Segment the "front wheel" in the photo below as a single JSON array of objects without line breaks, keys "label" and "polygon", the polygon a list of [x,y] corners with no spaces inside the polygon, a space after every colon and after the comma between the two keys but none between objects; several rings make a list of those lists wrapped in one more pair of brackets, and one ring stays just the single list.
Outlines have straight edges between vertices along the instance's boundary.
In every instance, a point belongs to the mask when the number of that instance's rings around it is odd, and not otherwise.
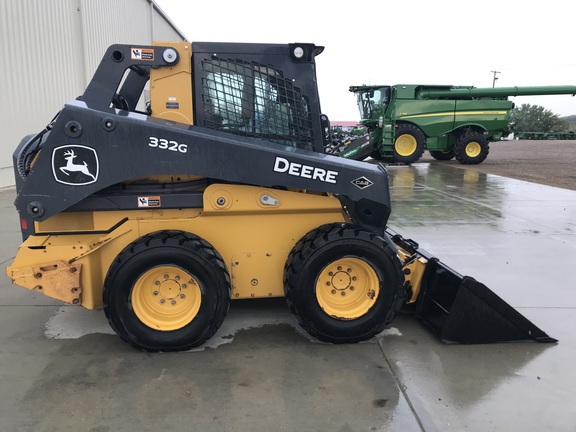
[{"label": "front wheel", "polygon": [[455,158],[462,164],[479,164],[485,160],[489,153],[489,144],[486,138],[483,134],[476,132],[468,132],[459,137],[454,147]]},{"label": "front wheel", "polygon": [[301,326],[312,336],[323,341],[333,343],[353,343],[366,340],[381,332],[392,321],[402,302],[404,289],[400,263],[394,247],[386,239],[361,228],[347,224],[328,224],[311,231],[296,244],[289,256],[285,269],[284,281],[286,298],[291,311]]},{"label": "front wheel", "polygon": [[426,139],[424,134],[417,126],[409,124],[399,124],[396,130],[393,154],[394,161],[409,164],[414,163],[420,159],[424,151]]},{"label": "front wheel", "polygon": [[227,313],[230,300],[230,279],[222,258],[208,242],[194,235],[178,231],[162,231],[142,238],[131,244],[117,257],[111,266],[105,281],[103,293],[104,311],[111,326],[122,339],[137,348],[147,351],[182,351],[201,345],[215,333],[222,323]]}]

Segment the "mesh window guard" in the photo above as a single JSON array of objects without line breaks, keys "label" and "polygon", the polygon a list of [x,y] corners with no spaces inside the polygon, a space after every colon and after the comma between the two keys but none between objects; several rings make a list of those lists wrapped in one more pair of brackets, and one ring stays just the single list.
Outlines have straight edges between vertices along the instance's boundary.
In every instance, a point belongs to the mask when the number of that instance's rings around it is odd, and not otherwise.
[{"label": "mesh window guard", "polygon": [[314,141],[308,101],[298,88],[293,86],[292,80],[285,78],[280,71],[265,65],[238,60],[209,59],[202,62],[202,83],[203,91],[202,100],[205,117],[205,127],[240,135],[261,138],[281,144],[299,148],[312,150]]}]

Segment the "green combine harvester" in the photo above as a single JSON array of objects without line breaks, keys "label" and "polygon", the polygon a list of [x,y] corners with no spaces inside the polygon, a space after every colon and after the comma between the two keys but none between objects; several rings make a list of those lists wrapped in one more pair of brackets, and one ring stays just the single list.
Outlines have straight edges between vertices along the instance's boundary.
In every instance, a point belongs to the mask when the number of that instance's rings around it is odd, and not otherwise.
[{"label": "green combine harvester", "polygon": [[335,153],[345,158],[363,160],[369,157],[383,161],[409,164],[418,161],[426,149],[436,160],[449,160],[455,157],[461,164],[480,164],[488,155],[490,142],[499,140],[509,133],[510,110],[515,106],[507,97],[514,96],[576,94],[576,86],[511,87],[499,88],[458,87],[445,85],[363,85],[350,87],[350,91],[356,94],[361,117],[361,124],[368,129],[369,135],[337,149]]}]

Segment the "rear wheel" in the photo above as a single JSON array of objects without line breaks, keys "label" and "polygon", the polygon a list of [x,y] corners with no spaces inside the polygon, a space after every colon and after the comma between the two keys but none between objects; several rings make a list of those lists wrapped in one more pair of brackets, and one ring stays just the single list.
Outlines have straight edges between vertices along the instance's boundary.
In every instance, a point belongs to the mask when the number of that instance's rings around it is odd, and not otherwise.
[{"label": "rear wheel", "polygon": [[489,144],[486,138],[482,133],[474,132],[468,132],[459,137],[454,147],[455,158],[462,164],[479,164],[485,160],[489,153]]},{"label": "rear wheel", "polygon": [[425,135],[417,126],[409,124],[399,124],[396,130],[393,157],[394,161],[408,164],[413,163],[420,159],[424,151],[425,143]]},{"label": "rear wheel", "polygon": [[392,245],[386,239],[358,227],[346,224],[329,224],[311,231],[296,244],[289,256],[285,269],[284,284],[288,305],[300,325],[312,336],[322,341],[334,343],[353,343],[366,340],[381,332],[392,320],[401,305],[403,289],[402,284],[401,264]]},{"label": "rear wheel", "polygon": [[230,299],[230,279],[222,258],[212,246],[204,240],[194,235],[177,231],[163,231],[142,238],[131,244],[119,255],[111,266],[105,281],[103,295],[105,313],[111,326],[123,340],[140,349],[147,351],[173,351],[186,350],[202,344],[213,335],[223,322],[228,310]]},{"label": "rear wheel", "polygon": [[430,154],[434,159],[444,161],[453,159],[455,155],[454,153],[454,149],[452,147],[451,149],[444,151],[430,151]]}]

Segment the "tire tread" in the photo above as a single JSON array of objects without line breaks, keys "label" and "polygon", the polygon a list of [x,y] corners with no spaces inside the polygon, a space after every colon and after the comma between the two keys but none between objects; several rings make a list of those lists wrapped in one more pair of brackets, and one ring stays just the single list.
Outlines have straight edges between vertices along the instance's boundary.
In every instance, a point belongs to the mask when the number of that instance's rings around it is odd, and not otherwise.
[{"label": "tire tread", "polygon": [[298,241],[289,255],[285,268],[284,277],[285,292],[288,306],[299,325],[312,336],[320,340],[333,343],[356,343],[370,338],[383,331],[386,326],[391,323],[403,304],[405,296],[403,285],[399,284],[393,295],[392,307],[387,311],[386,316],[369,331],[363,334],[345,338],[333,338],[323,334],[304,318],[300,312],[296,298],[296,287],[298,283],[298,277],[308,259],[317,249],[315,244],[321,239],[325,244],[337,239],[362,239],[376,244],[390,257],[399,280],[403,280],[401,263],[397,256],[396,252],[384,238],[357,226],[344,223],[334,223],[321,226],[311,231]]},{"label": "tire tread", "polygon": [[[146,235],[129,244],[117,257],[112,263],[106,275],[106,281],[113,277],[127,261],[138,253],[157,246],[177,246],[191,249],[207,260],[214,263],[219,273],[218,277],[224,279],[228,287],[230,287],[230,277],[225,264],[219,253],[205,240],[193,234],[174,230],[167,230]],[[180,351],[189,349],[200,345],[212,337],[222,324],[229,310],[230,296],[230,290],[228,290],[223,299],[220,290],[217,291],[220,309],[215,312],[216,319],[211,321],[209,326],[205,330],[201,338],[191,344],[163,349],[159,349],[151,347],[146,347],[134,342],[125,331],[119,328],[114,321],[116,317],[112,316],[110,309],[110,295],[111,288],[105,282],[103,292],[103,301],[104,311],[109,324],[122,340],[138,348],[148,352],[167,351]]]}]

